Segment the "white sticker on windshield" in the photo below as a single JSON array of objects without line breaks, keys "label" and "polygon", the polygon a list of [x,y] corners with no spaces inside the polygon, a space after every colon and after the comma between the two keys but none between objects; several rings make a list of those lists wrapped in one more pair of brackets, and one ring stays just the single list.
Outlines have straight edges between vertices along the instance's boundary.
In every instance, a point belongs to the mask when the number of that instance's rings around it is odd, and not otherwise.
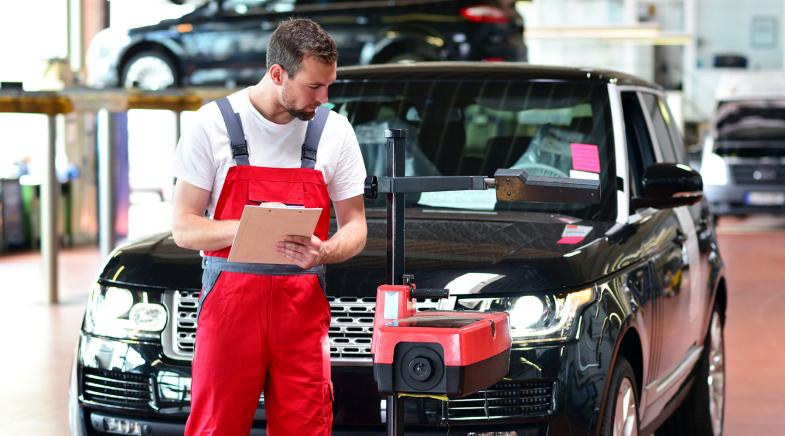
[{"label": "white sticker on windshield", "polygon": [[599,174],[590,172],[575,170],[570,170],[569,176],[573,179],[599,180]]}]

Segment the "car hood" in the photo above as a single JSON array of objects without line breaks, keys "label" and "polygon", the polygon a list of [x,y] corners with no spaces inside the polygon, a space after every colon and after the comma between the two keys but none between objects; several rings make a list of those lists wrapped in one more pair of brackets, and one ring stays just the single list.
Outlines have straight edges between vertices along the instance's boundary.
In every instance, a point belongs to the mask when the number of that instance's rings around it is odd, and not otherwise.
[{"label": "car hood", "polygon": [[[621,267],[625,258],[621,245],[612,243],[605,235],[614,223],[575,220],[568,217],[540,214],[514,213],[491,215],[427,212],[407,213],[406,232],[406,272],[414,274],[418,287],[428,288],[449,287],[452,294],[467,293],[495,294],[568,290],[590,284]],[[169,233],[152,236],[120,247],[108,260],[102,274],[102,280],[148,287],[184,289],[199,289],[201,280],[200,259],[197,252],[177,247]],[[327,293],[336,296],[373,296],[377,287],[386,281],[386,227],[383,214],[368,213],[368,241],[362,253],[347,262],[327,266]]]},{"label": "car hood", "polygon": [[[590,221],[577,221],[568,217],[537,214],[515,214],[482,217],[481,221],[469,214],[423,213],[417,218],[406,221],[406,273],[414,274],[418,288],[449,288],[452,294],[474,293],[483,294],[495,294],[565,290],[590,284],[613,270],[614,259],[621,258],[619,246],[610,244],[604,236],[614,223]],[[377,286],[385,282],[386,228],[384,218],[368,218],[369,235],[365,250],[358,256],[346,262],[328,267],[327,291],[331,295],[374,295]],[[564,235],[574,234],[581,235],[570,239]]]}]

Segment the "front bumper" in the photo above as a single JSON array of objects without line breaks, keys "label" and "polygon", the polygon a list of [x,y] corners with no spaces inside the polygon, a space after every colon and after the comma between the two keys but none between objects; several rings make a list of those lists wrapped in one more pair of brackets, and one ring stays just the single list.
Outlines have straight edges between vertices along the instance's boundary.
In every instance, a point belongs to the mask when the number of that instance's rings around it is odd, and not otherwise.
[{"label": "front bumper", "polygon": [[[429,398],[408,398],[405,402],[406,433],[416,435],[464,435],[514,431],[516,435],[587,435],[595,432],[614,341],[597,336],[606,334],[598,324],[604,317],[584,317],[578,339],[567,344],[530,347],[517,346],[513,348],[508,377],[488,389],[462,399],[445,403]],[[104,431],[118,419],[136,422],[145,435],[182,435],[189,411],[190,393],[190,366],[188,362],[169,359],[163,355],[161,344],[97,338],[82,334],[76,361],[73,417],[84,429],[80,436],[109,434]],[[335,391],[333,435],[385,435],[386,401],[377,392],[371,366],[332,366]],[[264,434],[265,419],[263,397],[254,421],[252,434]]]}]

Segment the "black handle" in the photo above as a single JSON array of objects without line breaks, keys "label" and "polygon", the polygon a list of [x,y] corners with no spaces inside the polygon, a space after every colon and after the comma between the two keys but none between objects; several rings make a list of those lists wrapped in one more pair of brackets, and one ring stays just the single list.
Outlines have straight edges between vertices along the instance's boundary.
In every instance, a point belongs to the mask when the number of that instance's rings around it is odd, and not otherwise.
[{"label": "black handle", "polygon": [[378,196],[378,181],[376,176],[367,176],[364,182],[364,197],[367,199],[376,199]]},{"label": "black handle", "polygon": [[411,290],[410,295],[412,299],[425,298],[445,298],[449,297],[449,289],[435,288],[415,288]]}]

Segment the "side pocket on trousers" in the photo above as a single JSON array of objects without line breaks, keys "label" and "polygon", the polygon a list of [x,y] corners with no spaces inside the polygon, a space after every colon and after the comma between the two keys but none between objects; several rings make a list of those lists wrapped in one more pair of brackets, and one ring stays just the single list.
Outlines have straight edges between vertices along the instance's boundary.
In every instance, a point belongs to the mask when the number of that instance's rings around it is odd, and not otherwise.
[{"label": "side pocket on trousers", "polygon": [[333,386],[332,382],[328,380],[324,383],[323,394],[324,395],[323,402],[323,417],[324,422],[332,424],[333,418],[333,407],[334,397]]},{"label": "side pocket on trousers", "polygon": [[221,273],[221,270],[208,269],[203,270],[202,283],[202,288],[198,302],[197,309],[196,318],[198,323],[199,316],[203,307],[207,297],[211,292],[215,285]]}]

